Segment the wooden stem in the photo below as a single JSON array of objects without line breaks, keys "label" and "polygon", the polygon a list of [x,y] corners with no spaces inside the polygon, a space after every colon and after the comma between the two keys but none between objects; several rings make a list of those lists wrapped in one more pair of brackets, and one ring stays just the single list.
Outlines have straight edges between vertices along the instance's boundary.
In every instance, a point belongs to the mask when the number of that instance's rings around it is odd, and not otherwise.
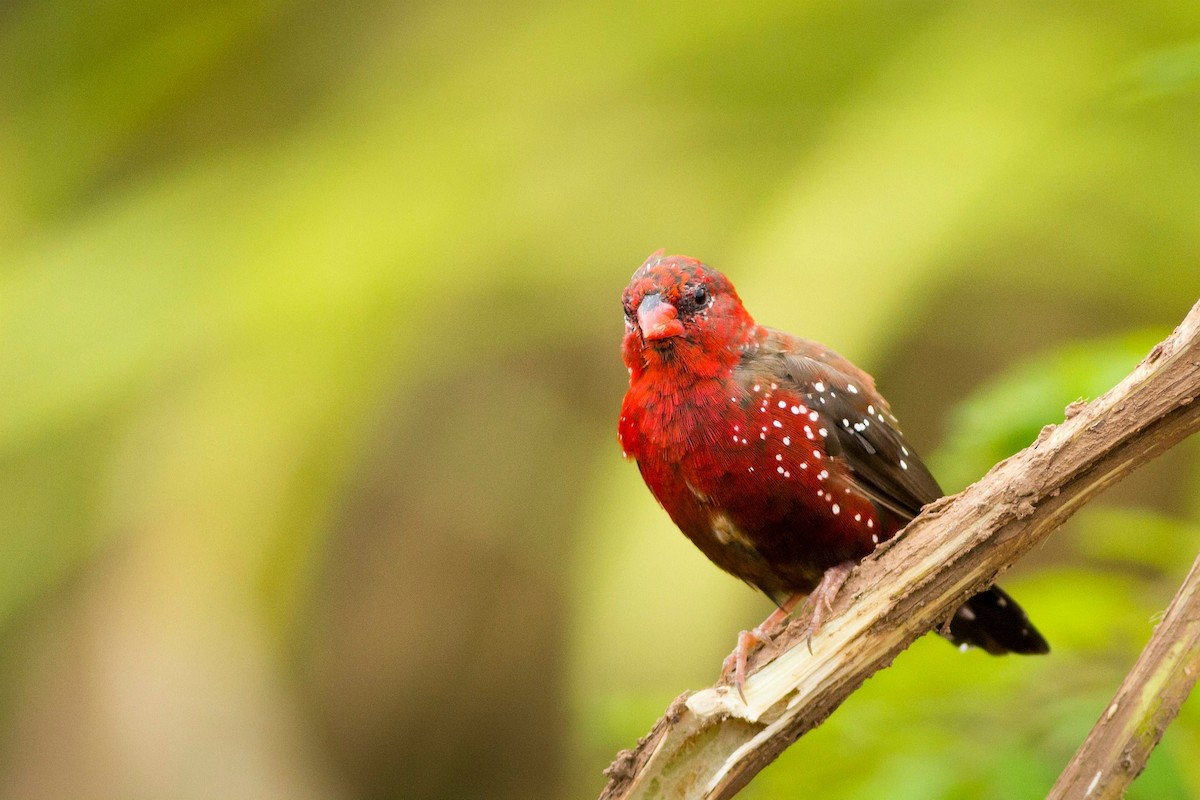
[{"label": "wooden stem", "polygon": [[729,798],[796,739],[820,723],[873,673],[886,666],[918,637],[943,623],[964,600],[994,582],[999,574],[1046,537],[1099,492],[1200,428],[1200,340],[1200,306],[1198,302],[1178,328],[1117,386],[1090,404],[1073,403],[1063,424],[1046,426],[1031,446],[994,467],[985,477],[958,495],[931,504],[903,532],[858,566],[843,588],[809,652],[803,633],[789,629],[776,640],[781,652],[767,664],[754,664],[745,685],[746,703],[725,685],[679,696],[636,748],[620,753],[610,768],[602,798]]},{"label": "wooden stem", "polygon": [[1200,562],[1198,558],[1136,663],[1121,685],[1111,703],[1091,731],[1048,795],[1049,800],[1065,800],[1079,798],[1119,798],[1144,768],[1150,754],[1190,693],[1200,674]]}]

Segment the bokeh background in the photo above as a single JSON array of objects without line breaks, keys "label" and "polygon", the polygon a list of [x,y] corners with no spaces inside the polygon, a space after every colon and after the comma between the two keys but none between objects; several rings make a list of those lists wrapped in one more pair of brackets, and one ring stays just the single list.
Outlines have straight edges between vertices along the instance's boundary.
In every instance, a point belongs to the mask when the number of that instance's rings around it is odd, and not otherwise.
[{"label": "bokeh background", "polygon": [[[1129,2],[699,2],[677,7],[633,2],[214,2],[16,0],[0,8],[0,790],[2,798],[550,798],[595,796],[615,750],[633,744],[678,692],[711,684],[737,633],[768,613],[767,601],[713,568],[670,526],[614,443],[622,389],[620,292],[634,268],[656,247],[698,256],[729,273],[759,320],[825,341],[870,370],[948,490],[960,489],[1061,416],[1067,402],[1104,392],[1200,297],[1200,7],[1192,0]],[[745,797],[1013,798],[1042,796],[1113,693],[1200,547],[1200,449],[1189,441],[1104,496],[1004,577],[1055,647],[1051,658],[997,660],[926,637],[761,775]],[[1194,699],[1168,733],[1131,798],[1200,798],[1200,707]]]}]

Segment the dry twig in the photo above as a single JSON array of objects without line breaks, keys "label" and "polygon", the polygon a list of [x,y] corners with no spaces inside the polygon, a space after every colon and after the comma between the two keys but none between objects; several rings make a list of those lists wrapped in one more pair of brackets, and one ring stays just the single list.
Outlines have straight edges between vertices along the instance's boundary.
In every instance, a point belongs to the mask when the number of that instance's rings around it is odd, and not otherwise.
[{"label": "dry twig", "polygon": [[1070,798],[1119,798],[1142,770],[1169,723],[1173,720],[1200,675],[1200,562],[1198,558],[1136,663],[1121,685],[1114,698],[1058,780],[1047,800],[1066,800]]},{"label": "dry twig", "polygon": [[1072,404],[1062,425],[1047,425],[1032,446],[995,466],[985,477],[958,495],[931,504],[901,534],[861,564],[843,588],[820,634],[813,638],[811,655],[798,633],[789,630],[777,640],[778,656],[748,677],[745,704],[728,687],[718,686],[678,697],[635,749],[621,752],[607,771],[609,781],[601,798],[729,798],[796,739],[820,723],[872,674],[887,665],[919,636],[939,625],[969,596],[996,581],[996,576],[1035,546],[1100,491],[1200,429],[1200,403],[1191,402],[1200,394],[1200,306],[1197,302],[1180,326],[1116,387],[1089,405]]}]

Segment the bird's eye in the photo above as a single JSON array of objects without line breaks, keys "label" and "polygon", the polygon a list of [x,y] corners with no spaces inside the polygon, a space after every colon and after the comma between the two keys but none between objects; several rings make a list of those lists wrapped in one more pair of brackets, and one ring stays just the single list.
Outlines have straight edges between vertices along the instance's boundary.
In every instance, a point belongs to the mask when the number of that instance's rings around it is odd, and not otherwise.
[{"label": "bird's eye", "polygon": [[681,316],[689,317],[703,311],[712,299],[712,295],[708,287],[703,284],[692,284],[681,289],[677,305]]}]

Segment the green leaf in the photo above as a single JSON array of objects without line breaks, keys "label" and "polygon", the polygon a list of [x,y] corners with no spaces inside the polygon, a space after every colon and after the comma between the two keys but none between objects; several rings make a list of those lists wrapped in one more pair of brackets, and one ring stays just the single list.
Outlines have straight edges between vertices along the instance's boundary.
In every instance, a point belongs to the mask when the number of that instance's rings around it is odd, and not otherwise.
[{"label": "green leaf", "polygon": [[1138,331],[1057,348],[1014,366],[977,391],[953,413],[947,443],[931,460],[934,473],[940,476],[946,489],[953,492],[979,478],[993,465],[1030,444],[1046,424],[1062,422],[1066,405],[1078,399],[1094,399],[1119,382],[1168,332],[1155,329]]}]

